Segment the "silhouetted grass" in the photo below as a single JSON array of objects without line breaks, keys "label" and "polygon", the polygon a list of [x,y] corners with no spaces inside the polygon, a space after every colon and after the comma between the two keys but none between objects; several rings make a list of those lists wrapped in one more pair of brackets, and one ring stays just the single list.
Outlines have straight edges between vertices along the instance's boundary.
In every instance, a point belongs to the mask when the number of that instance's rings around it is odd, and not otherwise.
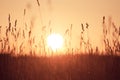
[{"label": "silhouetted grass", "polygon": [[119,80],[120,78],[120,57],[118,56],[106,55],[102,55],[84,54],[72,55],[66,55],[58,56],[46,57],[20,56],[13,56],[9,54],[0,54],[0,80]]}]

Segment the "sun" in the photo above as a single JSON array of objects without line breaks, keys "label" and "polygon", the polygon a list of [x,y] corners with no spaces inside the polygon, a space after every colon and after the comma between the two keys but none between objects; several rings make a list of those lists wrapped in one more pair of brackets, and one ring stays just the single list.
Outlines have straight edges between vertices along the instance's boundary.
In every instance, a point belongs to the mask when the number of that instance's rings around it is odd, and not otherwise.
[{"label": "sun", "polygon": [[50,48],[54,51],[56,51],[58,49],[62,48],[64,40],[62,36],[59,34],[52,33],[54,34],[50,34],[47,38],[47,43]]}]

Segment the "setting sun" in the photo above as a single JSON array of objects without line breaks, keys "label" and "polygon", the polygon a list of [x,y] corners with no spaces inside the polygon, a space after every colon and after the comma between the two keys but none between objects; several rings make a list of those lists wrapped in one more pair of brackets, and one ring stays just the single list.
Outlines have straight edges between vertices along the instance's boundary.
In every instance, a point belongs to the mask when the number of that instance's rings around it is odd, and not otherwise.
[{"label": "setting sun", "polygon": [[63,41],[64,43],[63,37],[59,34],[54,34],[56,33],[49,35],[47,38],[47,43],[50,48],[54,51],[57,49],[61,48],[63,45]]}]

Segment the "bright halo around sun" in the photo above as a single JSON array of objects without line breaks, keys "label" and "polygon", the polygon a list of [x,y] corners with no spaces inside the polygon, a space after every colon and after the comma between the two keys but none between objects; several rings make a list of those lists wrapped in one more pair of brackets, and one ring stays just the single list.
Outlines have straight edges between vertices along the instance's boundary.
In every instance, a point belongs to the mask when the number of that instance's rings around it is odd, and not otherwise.
[{"label": "bright halo around sun", "polygon": [[47,43],[50,48],[54,51],[56,51],[58,49],[62,48],[64,40],[62,36],[59,34],[52,33],[54,34],[50,34],[47,38]]}]

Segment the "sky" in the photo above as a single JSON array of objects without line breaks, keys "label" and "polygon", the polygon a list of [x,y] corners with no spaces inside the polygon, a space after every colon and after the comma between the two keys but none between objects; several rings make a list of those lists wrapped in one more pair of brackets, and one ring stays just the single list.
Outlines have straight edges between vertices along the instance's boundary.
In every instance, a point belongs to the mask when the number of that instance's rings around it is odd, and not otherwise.
[{"label": "sky", "polygon": [[[106,16],[107,19],[110,16],[117,26],[119,26],[120,24],[120,0],[39,0],[40,4],[40,7],[38,7],[37,2],[37,0],[0,0],[0,24],[1,26],[5,26],[8,25],[8,20],[7,22],[8,16],[10,13],[13,21],[13,23],[16,18],[18,21],[18,25],[20,26],[22,25],[24,20],[25,20],[29,25],[30,20],[34,18],[35,20],[35,25],[36,27],[35,31],[37,35],[39,32],[39,27],[42,23],[43,26],[47,26],[49,23],[50,20],[51,22],[51,26],[54,32],[64,35],[65,31],[69,28],[71,24],[73,25],[72,38],[72,44],[73,48],[78,47],[79,37],[80,39],[81,23],[82,23],[85,25],[87,22],[89,25],[89,34],[90,40],[93,46],[93,47],[98,46],[102,46],[102,17],[105,16]],[[23,14],[24,9],[26,9],[26,15],[25,19],[24,19]]]}]

